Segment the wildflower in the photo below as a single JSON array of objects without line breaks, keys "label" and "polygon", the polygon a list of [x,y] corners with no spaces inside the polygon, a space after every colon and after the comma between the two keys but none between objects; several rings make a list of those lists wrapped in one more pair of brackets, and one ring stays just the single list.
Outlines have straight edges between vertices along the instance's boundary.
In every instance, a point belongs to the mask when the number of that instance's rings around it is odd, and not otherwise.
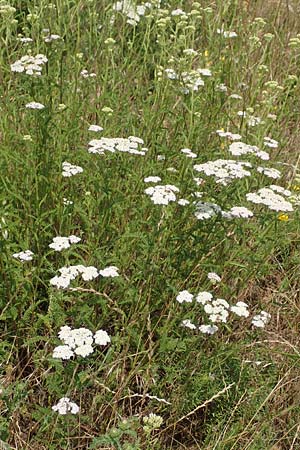
[{"label": "wildflower", "polygon": [[289,196],[291,194],[290,191],[284,189],[279,186],[272,185],[268,188],[264,188],[260,189],[257,193],[249,193],[245,195],[248,201],[258,204],[262,204],[266,206],[271,210],[277,211],[288,212],[293,211],[293,207],[291,203],[284,198],[283,195]]},{"label": "wildflower", "polygon": [[190,293],[186,290],[182,290],[184,291],[180,291],[176,298],[176,300],[180,303],[185,303],[183,302],[190,303],[193,301],[193,294]]},{"label": "wildflower", "polygon": [[277,179],[281,177],[281,172],[278,170],[274,168],[269,168],[258,166],[257,169],[258,172],[263,174],[268,177],[273,179]]},{"label": "wildflower", "polygon": [[216,299],[211,302],[204,305],[204,310],[209,316],[209,320],[214,323],[217,322],[222,322],[226,323],[229,314],[228,309],[229,309],[229,305],[226,300],[222,299]]},{"label": "wildflower", "polygon": [[69,413],[73,414],[77,414],[79,412],[79,408],[77,404],[73,402],[72,403],[68,397],[62,397],[56,405],[52,406],[52,410],[55,411],[56,411],[61,415],[65,415]]},{"label": "wildflower", "polygon": [[111,342],[111,339],[106,331],[102,330],[97,330],[94,336],[95,344],[99,345],[104,346]]},{"label": "wildflower", "polygon": [[29,43],[33,42],[33,39],[28,37],[20,37],[16,39],[18,40],[18,41],[25,44],[29,44]]},{"label": "wildflower", "polygon": [[94,351],[92,346],[88,344],[84,344],[80,346],[79,345],[76,349],[75,347],[74,353],[78,356],[86,357],[87,356],[93,353],[93,351]]},{"label": "wildflower", "polygon": [[189,48],[188,49],[184,49],[183,51],[183,55],[184,54],[188,56],[196,56],[198,54],[197,51],[193,50],[195,49]]},{"label": "wildflower", "polygon": [[144,177],[144,182],[149,183],[156,183],[161,181],[161,178],[158,176],[149,176],[145,178]]},{"label": "wildflower", "polygon": [[182,321],[182,325],[187,328],[194,330],[197,329],[196,325],[193,324],[190,320],[191,319],[187,319]]},{"label": "wildflower", "polygon": [[217,33],[224,37],[225,38],[233,38],[237,37],[237,33],[234,31],[225,31],[222,26],[222,28],[220,30],[218,27],[217,32]]},{"label": "wildflower", "polygon": [[190,203],[189,200],[182,198],[180,199],[179,199],[177,203],[179,204],[177,205],[184,206],[185,206],[189,204]]},{"label": "wildflower", "polygon": [[196,302],[201,304],[204,305],[212,301],[213,297],[214,296],[210,293],[205,291],[201,292],[199,292],[196,297]]},{"label": "wildflower", "polygon": [[271,148],[277,148],[278,146],[278,141],[275,140],[270,138],[271,137],[264,137],[264,145],[265,145]]},{"label": "wildflower", "polygon": [[155,185],[157,186],[147,188],[144,192],[151,197],[151,201],[152,200],[154,204],[167,205],[171,202],[176,200],[176,193],[180,191],[179,190],[176,186],[172,185]]},{"label": "wildflower", "polygon": [[215,284],[221,282],[221,278],[220,277],[217,273],[213,272],[209,272],[207,276],[207,278],[212,282],[210,283]]},{"label": "wildflower", "polygon": [[268,313],[264,311],[261,311],[259,314],[254,316],[251,322],[253,325],[254,326],[258,328],[264,328],[267,323],[271,317],[272,316]]},{"label": "wildflower", "polygon": [[216,333],[218,331],[218,327],[215,325],[201,325],[200,327],[199,325],[199,330],[204,334],[208,334],[212,335]]},{"label": "wildflower", "polygon": [[82,279],[85,281],[89,281],[95,279],[99,275],[98,271],[95,267],[91,266],[87,266],[89,267],[83,267],[81,270]]},{"label": "wildflower", "polygon": [[33,140],[31,135],[23,135],[23,140],[25,141],[32,142]]},{"label": "wildflower", "polygon": [[180,150],[181,152],[181,153],[185,154],[188,158],[197,158],[197,154],[193,152],[189,149],[188,148],[185,148]]},{"label": "wildflower", "polygon": [[61,39],[61,36],[56,34],[50,34],[44,37],[44,42],[48,43],[52,43],[50,42],[55,41]]},{"label": "wildflower", "polygon": [[222,130],[217,130],[216,133],[221,137],[225,137],[229,139],[234,141],[237,140],[241,139],[241,135],[229,132],[230,131],[225,131],[221,129]]},{"label": "wildflower", "polygon": [[159,429],[163,422],[163,418],[160,416],[153,413],[150,413],[149,416],[145,416],[143,419],[144,425],[143,429],[146,433],[150,433],[152,431],[156,429]]},{"label": "wildflower", "polygon": [[11,65],[11,71],[16,72],[20,73],[24,72],[28,75],[33,75],[40,76],[42,71],[42,67],[48,60],[46,56],[42,54],[39,54],[35,56],[30,55],[26,55],[22,57],[20,57],[22,58]]},{"label": "wildflower", "polygon": [[63,198],[63,205],[68,206],[72,205],[73,203],[73,201],[66,199],[68,198]]},{"label": "wildflower", "polygon": [[247,176],[251,176],[251,172],[246,168],[250,168],[253,166],[248,162],[244,162],[229,160],[218,159],[214,161],[209,161],[202,164],[194,165],[194,169],[199,172],[204,172],[207,176],[211,176],[215,177],[216,182],[221,184],[225,186],[235,179],[240,179]]},{"label": "wildflower", "polygon": [[230,307],[230,310],[236,314],[240,317],[247,317],[249,316],[248,305],[245,303],[241,301],[239,301],[234,305]]},{"label": "wildflower", "polygon": [[71,348],[67,345],[61,345],[56,347],[55,347],[53,351],[53,358],[57,359],[68,360],[75,355]]},{"label": "wildflower", "polygon": [[130,136],[127,138],[108,138],[94,139],[89,142],[89,147],[88,152],[102,155],[106,152],[114,153],[118,151],[123,153],[127,153],[145,156],[147,149],[143,146],[139,151],[139,147],[145,142],[142,139],[134,136]]},{"label": "wildflower", "polygon": [[[209,219],[222,212],[221,208],[216,204],[215,203],[205,202],[197,202],[195,203],[196,209],[194,215],[198,220],[202,220]],[[202,197],[202,193],[194,193],[197,194],[201,194]]]},{"label": "wildflower", "polygon": [[83,172],[83,168],[79,166],[73,165],[66,161],[62,163],[62,171],[63,169],[62,176],[65,177],[70,177],[79,173],[81,173]]},{"label": "wildflower", "polygon": [[118,270],[120,270],[115,266],[110,266],[98,271],[100,272],[98,273],[103,277],[115,277],[119,276]]},{"label": "wildflower", "polygon": [[28,109],[32,109],[41,110],[45,108],[46,107],[42,104],[37,102],[32,102],[28,103],[24,106]]},{"label": "wildflower", "polygon": [[60,236],[53,238],[53,242],[48,246],[56,251],[60,251],[64,249],[66,249],[70,247],[70,244],[77,243],[81,241],[81,238],[80,238],[76,236],[72,235],[68,237],[60,237]]},{"label": "wildflower", "polygon": [[95,125],[90,125],[88,129],[88,131],[99,132],[103,131],[103,128],[101,126]]},{"label": "wildflower", "polygon": [[232,155],[237,156],[248,154],[252,154],[258,157],[263,160],[269,160],[269,155],[266,151],[261,151],[257,146],[253,146],[239,141],[240,142],[235,142],[230,145],[229,147],[229,151]]},{"label": "wildflower", "polygon": [[248,209],[249,208],[243,207],[241,207],[235,206],[231,208],[227,214],[228,215],[224,217],[231,217],[246,218],[253,217],[253,212]]},{"label": "wildflower", "polygon": [[288,221],[289,217],[288,214],[285,214],[283,213],[279,215],[278,218],[280,221]]},{"label": "wildflower", "polygon": [[14,253],[12,256],[16,259],[19,259],[21,261],[31,261],[33,258],[34,253],[32,251],[28,250],[24,251],[22,251],[18,253]]},{"label": "wildflower", "polygon": [[89,78],[94,78],[96,77],[96,73],[92,72],[90,73],[85,69],[83,69],[80,73],[81,76],[86,79]]}]

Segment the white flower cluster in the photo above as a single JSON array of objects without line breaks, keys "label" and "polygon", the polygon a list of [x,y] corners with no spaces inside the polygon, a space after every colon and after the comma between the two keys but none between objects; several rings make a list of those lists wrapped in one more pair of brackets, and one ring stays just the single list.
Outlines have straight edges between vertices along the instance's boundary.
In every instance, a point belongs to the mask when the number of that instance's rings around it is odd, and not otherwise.
[{"label": "white flower cluster", "polygon": [[98,277],[99,275],[103,277],[115,277],[119,276],[118,270],[120,270],[115,266],[110,266],[98,271],[98,269],[93,266],[74,265],[76,266],[63,267],[59,269],[61,276],[56,276],[50,279],[50,284],[58,288],[64,289],[68,288],[72,280],[73,280],[80,275],[84,281],[89,281],[94,279]]},{"label": "white flower cluster", "polygon": [[[130,0],[121,0],[116,2],[113,6],[113,10],[120,13],[124,14],[127,18],[126,23],[135,26],[138,24],[142,16],[143,16],[150,10],[155,6],[160,6],[160,0],[154,2],[152,1],[144,2],[138,5],[134,2]],[[112,21],[114,21],[114,17],[113,15]]]},{"label": "white flower cluster", "polygon": [[25,105],[25,106],[27,109],[31,109],[40,110],[44,109],[45,107],[44,105],[38,102],[30,102]]},{"label": "white flower cluster", "polygon": [[267,152],[260,150],[257,146],[253,146],[242,142],[233,142],[229,147],[229,151],[232,155],[237,156],[245,155],[246,154],[251,154],[263,160],[269,160],[269,155]]},{"label": "white flower cluster", "polygon": [[198,172],[202,172],[206,175],[215,177],[215,181],[225,186],[229,184],[232,180],[236,179],[240,179],[247,176],[251,175],[250,171],[245,168],[252,168],[251,163],[239,161],[218,159],[214,161],[209,161],[205,163],[201,164],[194,165],[194,169]]},{"label": "white flower cluster", "polygon": [[188,148],[185,148],[180,150],[181,152],[181,153],[185,154],[188,158],[197,158],[197,154],[193,152]]},{"label": "white flower cluster", "polygon": [[61,36],[56,34],[48,34],[48,35],[44,37],[44,42],[48,43],[52,43],[50,42],[55,41],[61,39]]},{"label": "white flower cluster", "polygon": [[[223,323],[227,323],[228,318],[230,313],[234,313],[236,316],[241,317],[248,318],[250,314],[248,305],[245,302],[239,301],[234,305],[230,305],[225,299],[219,298],[214,299],[212,293],[205,291],[201,291],[195,296],[188,291],[184,290],[179,292],[176,299],[179,303],[192,303],[194,299],[198,303],[202,306],[205,313],[206,313],[211,324],[204,324],[198,327],[188,319],[182,321],[183,326],[192,330],[199,329],[202,333],[209,334],[214,334],[219,328],[214,324]],[[271,315],[263,311],[261,313],[253,317],[252,324],[257,327],[264,327]],[[217,274],[209,272],[208,277],[214,279],[221,280]]]},{"label": "white flower cluster", "polygon": [[234,31],[225,31],[223,28],[219,29],[218,27],[217,32],[217,33],[227,39],[228,38],[234,38],[238,36],[236,32]]},{"label": "white flower cluster", "polygon": [[264,137],[264,145],[270,148],[278,148],[278,141],[275,140],[269,137]]},{"label": "white flower cluster", "polygon": [[222,215],[225,219],[240,218],[248,218],[253,217],[253,212],[247,208],[246,207],[234,206],[228,211],[222,211]]},{"label": "white flower cluster", "polygon": [[127,138],[107,138],[103,137],[100,139],[94,139],[89,142],[89,147],[88,152],[103,155],[107,151],[113,153],[118,151],[132,154],[144,156],[148,149],[143,147],[139,150],[140,146],[144,144],[144,141],[140,138],[134,136],[130,136]]},{"label": "white flower cluster", "polygon": [[260,189],[255,193],[250,193],[246,194],[247,200],[253,203],[257,204],[261,204],[267,206],[271,210],[284,212],[288,212],[293,211],[293,205],[282,196],[290,197],[291,193],[290,191],[276,185],[270,185],[269,187],[265,187]]},{"label": "white flower cluster", "polygon": [[40,76],[42,71],[43,66],[48,60],[46,56],[42,54],[39,54],[35,56],[30,55],[26,55],[22,57],[11,65],[11,71],[20,73],[24,72],[28,75],[33,75]]},{"label": "white flower cluster", "polygon": [[101,126],[92,124],[92,125],[89,126],[88,131],[99,132],[103,131],[103,128]]},{"label": "white flower cluster", "polygon": [[281,172],[278,170],[274,168],[270,168],[258,166],[257,169],[258,172],[263,174],[268,177],[273,179],[277,179],[281,177]]},{"label": "white flower cluster", "polygon": [[270,320],[271,316],[270,314],[264,311],[261,311],[259,314],[254,316],[251,323],[256,327],[259,328],[264,328],[268,321]]},{"label": "white flower cluster", "polygon": [[176,195],[179,191],[179,190],[176,186],[172,185],[155,185],[157,186],[147,188],[144,192],[151,197],[151,201],[152,200],[154,204],[164,205],[168,205],[171,202],[175,202],[176,200]]},{"label": "white flower cluster", "polygon": [[165,74],[170,80],[178,80],[181,86],[180,90],[185,94],[189,94],[189,93],[198,91],[200,87],[204,86],[204,81],[201,76],[205,76],[208,77],[212,76],[211,70],[206,68],[202,69],[200,68],[192,70],[188,72],[184,71],[185,72],[177,72],[171,68],[167,68],[163,70]]},{"label": "white flower cluster", "polygon": [[68,326],[62,326],[58,335],[63,344],[54,348],[53,353],[53,358],[67,360],[74,356],[79,356],[86,357],[94,352],[93,344],[104,346],[111,342],[110,338],[106,331],[102,330],[98,330],[94,335],[89,329],[85,328],[72,329]]},{"label": "white flower cluster", "polygon": [[65,177],[70,177],[79,173],[81,173],[83,172],[83,168],[79,166],[73,165],[70,163],[65,161],[65,162],[62,163],[62,176]]},{"label": "white flower cluster", "polygon": [[221,209],[217,204],[209,202],[196,202],[195,205],[196,209],[194,214],[197,219],[200,220],[204,220],[209,219],[217,215],[222,213]]},{"label": "white flower cluster", "polygon": [[61,415],[65,415],[69,413],[73,414],[77,414],[79,412],[79,408],[77,404],[69,400],[71,399],[67,397],[62,397],[56,405],[52,406],[52,410],[59,413]]},{"label": "white flower cluster", "polygon": [[216,284],[221,282],[221,278],[217,273],[213,272],[209,272],[207,275],[207,277],[211,282],[212,284]]},{"label": "white flower cluster", "polygon": [[200,89],[198,88],[204,86],[204,82],[199,73],[198,70],[192,70],[189,72],[182,72],[180,77],[182,85],[181,92],[185,93],[183,94],[188,94],[192,92],[196,92]]},{"label": "white flower cluster", "polygon": [[161,178],[158,176],[147,176],[149,177],[145,177],[144,180],[145,183],[156,183],[161,181]]},{"label": "white flower cluster", "polygon": [[220,137],[224,137],[229,139],[233,141],[235,141],[241,139],[241,135],[234,133],[232,133],[228,131],[225,132],[224,130],[220,129],[221,130],[216,130],[216,132]]},{"label": "white flower cluster", "polygon": [[81,76],[86,79],[90,78],[94,78],[96,77],[96,73],[90,72],[89,74],[88,70],[84,69],[80,72],[80,74]]},{"label": "white flower cluster", "polygon": [[56,251],[61,251],[70,247],[71,245],[72,244],[77,243],[81,241],[81,238],[78,237],[74,235],[70,235],[69,237],[64,237],[58,236],[54,238],[53,237],[53,241],[50,245],[48,246]]},{"label": "white flower cluster", "polygon": [[28,250],[24,251],[22,251],[18,253],[14,253],[12,256],[16,259],[19,259],[21,261],[31,261],[33,258],[34,253],[32,251]]},{"label": "white flower cluster", "polygon": [[249,114],[245,111],[238,111],[237,114],[239,116],[247,119],[246,121],[248,125],[249,126],[254,127],[260,124],[263,124],[264,122],[260,117],[254,116],[250,114]]}]

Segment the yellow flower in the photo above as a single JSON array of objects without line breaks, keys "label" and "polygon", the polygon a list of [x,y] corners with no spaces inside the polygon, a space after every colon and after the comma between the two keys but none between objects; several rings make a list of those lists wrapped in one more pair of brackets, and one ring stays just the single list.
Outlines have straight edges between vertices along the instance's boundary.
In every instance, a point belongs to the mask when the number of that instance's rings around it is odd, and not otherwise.
[{"label": "yellow flower", "polygon": [[293,188],[294,191],[299,191],[300,189],[300,185],[294,185]]},{"label": "yellow flower", "polygon": [[287,214],[282,213],[282,214],[279,215],[278,218],[280,221],[288,221],[289,217]]}]

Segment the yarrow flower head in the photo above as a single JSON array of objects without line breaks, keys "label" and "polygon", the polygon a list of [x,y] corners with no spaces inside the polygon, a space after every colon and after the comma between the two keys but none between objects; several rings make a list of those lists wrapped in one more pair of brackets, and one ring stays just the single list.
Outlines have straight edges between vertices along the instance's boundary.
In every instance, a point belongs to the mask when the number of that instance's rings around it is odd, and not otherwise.
[{"label": "yarrow flower head", "polygon": [[24,106],[28,109],[30,109],[41,110],[45,108],[46,107],[42,104],[37,102],[32,102],[28,103]]},{"label": "yarrow flower head", "polygon": [[183,302],[190,303],[193,301],[193,294],[190,293],[186,290],[182,291],[180,291],[176,298],[176,300],[180,303],[185,303]]},{"label": "yarrow flower head", "polygon": [[188,158],[197,158],[197,154],[193,152],[188,148],[183,148],[185,149],[181,149],[181,153],[185,154]]},{"label": "yarrow flower head", "polygon": [[249,154],[253,155],[263,160],[269,160],[269,155],[267,152],[260,150],[257,146],[246,144],[242,142],[238,141],[240,142],[233,142],[229,147],[229,151],[232,155],[237,156],[239,156]]},{"label": "yarrow flower head", "polygon": [[264,328],[268,321],[270,320],[271,316],[270,314],[264,311],[261,311],[259,314],[254,316],[251,323],[256,327],[259,328]]},{"label": "yarrow flower head", "polygon": [[219,283],[221,282],[221,278],[217,273],[213,272],[209,272],[207,276],[207,277],[211,282],[213,284]]},{"label": "yarrow flower head", "polygon": [[83,172],[83,168],[79,166],[73,165],[70,163],[65,161],[65,162],[62,163],[62,176],[65,177],[70,177],[79,173],[81,173]]},{"label": "yarrow flower head", "polygon": [[232,160],[227,160],[219,159],[214,161],[209,161],[202,164],[194,165],[194,169],[198,172],[202,172],[206,174],[205,175],[214,177],[216,182],[225,186],[229,184],[232,180],[236,179],[240,179],[251,175],[251,172],[247,169],[252,167],[251,163]]},{"label": "yarrow flower head", "polygon": [[34,253],[32,251],[28,250],[24,251],[18,253],[14,253],[12,256],[16,259],[19,259],[21,261],[31,261],[33,258]]},{"label": "yarrow flower head", "polygon": [[158,176],[149,176],[145,178],[144,177],[144,182],[147,183],[156,183],[161,181],[161,178]]},{"label": "yarrow flower head", "polygon": [[99,270],[99,274],[103,277],[115,277],[119,276],[119,271],[118,267],[114,266],[109,266],[101,270]]},{"label": "yarrow flower head", "polygon": [[257,204],[261,204],[267,206],[271,210],[279,212],[286,212],[293,211],[293,205],[282,196],[290,196],[291,192],[279,186],[272,185],[261,189],[255,193],[250,193],[246,194],[247,200],[253,203]]},{"label": "yarrow flower head", "polygon": [[111,342],[111,339],[108,334],[105,330],[99,330],[94,334],[88,329],[83,327],[76,329],[72,329],[68,326],[64,326],[60,328],[58,335],[64,345],[60,345],[54,348],[52,357],[58,359],[67,360],[71,358],[76,356],[80,356],[84,358],[93,353],[94,349],[93,344],[105,346]]},{"label": "yarrow flower head", "polygon": [[97,125],[90,125],[88,129],[88,131],[99,132],[103,131],[103,128],[101,126]]},{"label": "yarrow flower head", "polygon": [[26,55],[22,57],[11,65],[11,71],[21,73],[25,72],[25,74],[29,75],[40,76],[42,71],[43,66],[48,60],[46,56],[42,54],[39,54],[35,56],[30,55]]},{"label": "yarrow flower head", "polygon": [[171,202],[175,202],[176,200],[176,195],[179,191],[179,190],[176,186],[172,185],[155,185],[157,186],[147,188],[144,192],[148,195],[149,195],[154,204],[165,205],[167,205]]},{"label": "yarrow flower head", "polygon": [[141,138],[133,136],[129,136],[128,138],[107,138],[103,137],[100,139],[94,139],[89,142],[88,152],[96,154],[103,155],[107,152],[113,153],[118,152],[127,153],[144,156],[148,149],[144,147],[140,147],[145,143]]},{"label": "yarrow flower head", "polygon": [[187,319],[182,321],[182,325],[187,328],[194,330],[197,329],[196,325],[191,322],[190,319]]},{"label": "yarrow flower head", "polygon": [[73,414],[77,414],[79,411],[79,406],[75,403],[69,400],[71,399],[67,397],[62,397],[56,405],[52,406],[52,410],[59,413],[61,415],[65,415],[69,413]]},{"label": "yarrow flower head", "polygon": [[241,301],[239,301],[234,305],[230,307],[230,310],[236,314],[240,317],[246,317],[246,319],[249,315],[248,305],[245,303]]},{"label": "yarrow flower head", "polygon": [[56,251],[61,251],[70,247],[71,244],[80,242],[81,240],[82,239],[76,236],[72,235],[68,237],[60,237],[60,236],[53,238],[53,242],[50,244],[48,246]]}]

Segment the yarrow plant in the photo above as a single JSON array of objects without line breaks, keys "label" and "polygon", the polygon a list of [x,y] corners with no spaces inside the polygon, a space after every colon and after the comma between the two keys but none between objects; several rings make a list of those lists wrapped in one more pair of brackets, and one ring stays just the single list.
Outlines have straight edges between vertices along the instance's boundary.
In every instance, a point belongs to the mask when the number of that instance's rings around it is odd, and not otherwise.
[{"label": "yarrow plant", "polygon": [[23,72],[28,75],[35,76],[39,76],[41,75],[43,66],[48,62],[48,60],[46,56],[42,54],[37,54],[36,56],[28,55],[23,56],[20,60],[18,60],[11,65],[11,70],[12,72],[23,73]]}]

